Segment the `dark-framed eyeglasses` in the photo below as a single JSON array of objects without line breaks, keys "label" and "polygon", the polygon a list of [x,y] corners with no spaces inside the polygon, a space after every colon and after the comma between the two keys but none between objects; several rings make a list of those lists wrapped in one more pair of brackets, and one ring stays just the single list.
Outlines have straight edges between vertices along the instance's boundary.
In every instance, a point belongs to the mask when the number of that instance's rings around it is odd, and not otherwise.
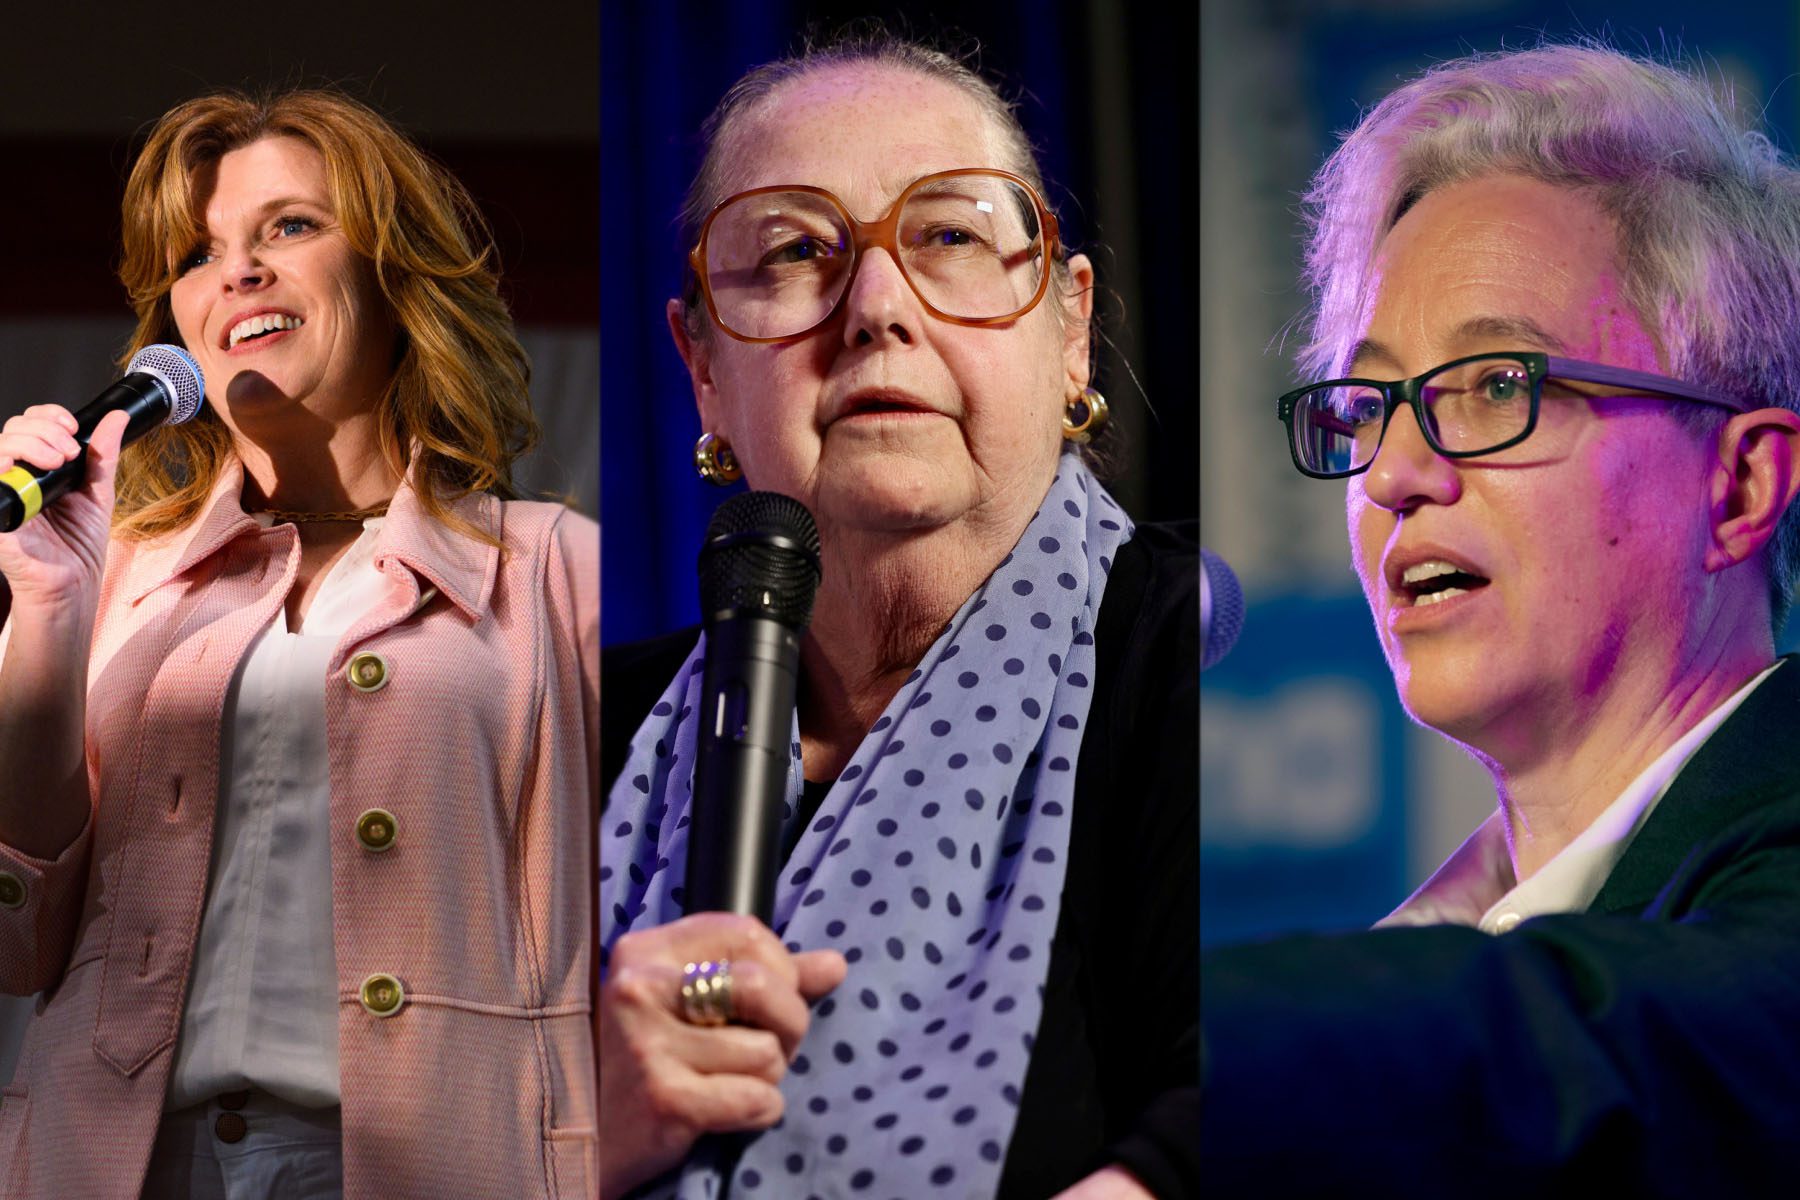
[{"label": "dark-framed eyeglasses", "polygon": [[1478,354],[1456,359],[1410,379],[1387,381],[1353,378],[1330,380],[1296,389],[1279,397],[1276,412],[1287,428],[1292,459],[1302,474],[1321,479],[1345,478],[1365,471],[1373,461],[1396,408],[1409,406],[1431,450],[1446,458],[1470,458],[1501,451],[1525,441],[1539,425],[1545,381],[1591,383],[1623,390],[1617,395],[1667,398],[1714,406],[1741,413],[1752,407],[1739,399],[1657,374],[1527,351]]},{"label": "dark-framed eyeglasses", "polygon": [[750,189],[722,200],[709,214],[688,260],[713,323],[734,339],[749,342],[778,342],[802,337],[829,319],[847,294],[867,249],[886,249],[926,310],[940,320],[972,326],[1004,323],[1024,316],[1043,299],[1058,250],[1058,224],[1037,192],[1024,178],[995,168],[961,168],[928,174],[910,183],[880,218],[861,222],[828,190],[808,185],[775,185]]}]

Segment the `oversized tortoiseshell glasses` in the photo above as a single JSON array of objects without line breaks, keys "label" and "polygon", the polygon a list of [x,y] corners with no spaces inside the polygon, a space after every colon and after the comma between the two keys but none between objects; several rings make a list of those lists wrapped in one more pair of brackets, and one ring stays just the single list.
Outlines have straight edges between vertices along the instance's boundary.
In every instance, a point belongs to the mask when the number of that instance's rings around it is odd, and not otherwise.
[{"label": "oversized tortoiseshell glasses", "polygon": [[708,215],[689,260],[713,323],[733,338],[749,342],[779,342],[801,337],[827,321],[842,303],[868,250],[886,250],[927,311],[938,319],[965,325],[1001,324],[1023,316],[1043,299],[1058,250],[1058,226],[1035,188],[1010,172],[987,168],[964,168],[927,174],[908,185],[881,218],[860,222],[829,190],[804,184],[758,187],[726,198]]}]

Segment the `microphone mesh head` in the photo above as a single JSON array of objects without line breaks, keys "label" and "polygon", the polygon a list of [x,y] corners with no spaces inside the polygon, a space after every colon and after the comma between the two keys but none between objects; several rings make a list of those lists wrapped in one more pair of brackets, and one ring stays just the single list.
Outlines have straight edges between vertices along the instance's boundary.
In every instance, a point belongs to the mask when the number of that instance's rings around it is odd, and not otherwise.
[{"label": "microphone mesh head", "polygon": [[810,512],[798,501],[776,492],[748,491],[729,498],[713,514],[699,558],[700,596],[703,616],[708,620],[729,610],[752,610],[797,630],[803,629],[809,620],[821,572],[818,533]]},{"label": "microphone mesh head", "polygon": [[164,423],[169,424],[182,423],[195,415],[202,405],[204,394],[204,377],[198,363],[182,348],[167,344],[154,344],[141,349],[128,363],[127,374],[140,373],[152,375],[162,383],[172,399],[172,410]]},{"label": "microphone mesh head", "polygon": [[1201,548],[1202,569],[1211,592],[1211,619],[1203,630],[1202,670],[1208,669],[1222,659],[1235,643],[1242,629],[1245,617],[1245,603],[1240,584],[1234,574],[1221,558],[1209,550]]}]

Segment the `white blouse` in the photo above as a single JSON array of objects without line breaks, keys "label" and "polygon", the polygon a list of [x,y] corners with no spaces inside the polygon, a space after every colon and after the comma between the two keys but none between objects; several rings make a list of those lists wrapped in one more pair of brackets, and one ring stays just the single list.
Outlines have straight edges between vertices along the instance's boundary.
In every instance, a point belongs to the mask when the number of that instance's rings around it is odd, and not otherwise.
[{"label": "white blouse", "polygon": [[[297,632],[289,632],[284,608],[254,642],[232,678],[221,723],[220,789],[214,828],[211,873],[165,1111],[180,1109],[225,1093],[255,1087],[303,1107],[329,1107],[339,1104],[338,989],[331,916],[330,787],[325,715],[325,670],[339,638],[384,595],[390,583],[374,566],[376,536],[384,518],[365,519],[362,536],[329,568]],[[266,528],[273,518],[256,516]]]}]

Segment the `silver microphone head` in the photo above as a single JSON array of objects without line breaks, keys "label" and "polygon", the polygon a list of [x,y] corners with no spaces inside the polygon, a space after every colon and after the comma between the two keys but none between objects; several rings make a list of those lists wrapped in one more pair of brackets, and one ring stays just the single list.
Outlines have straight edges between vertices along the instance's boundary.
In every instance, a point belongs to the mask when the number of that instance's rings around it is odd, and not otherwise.
[{"label": "silver microphone head", "polygon": [[182,423],[193,417],[202,407],[205,387],[203,373],[196,361],[182,348],[168,344],[154,344],[144,348],[134,355],[127,366],[126,374],[139,373],[151,375],[161,382],[171,398],[172,407],[165,424]]}]

